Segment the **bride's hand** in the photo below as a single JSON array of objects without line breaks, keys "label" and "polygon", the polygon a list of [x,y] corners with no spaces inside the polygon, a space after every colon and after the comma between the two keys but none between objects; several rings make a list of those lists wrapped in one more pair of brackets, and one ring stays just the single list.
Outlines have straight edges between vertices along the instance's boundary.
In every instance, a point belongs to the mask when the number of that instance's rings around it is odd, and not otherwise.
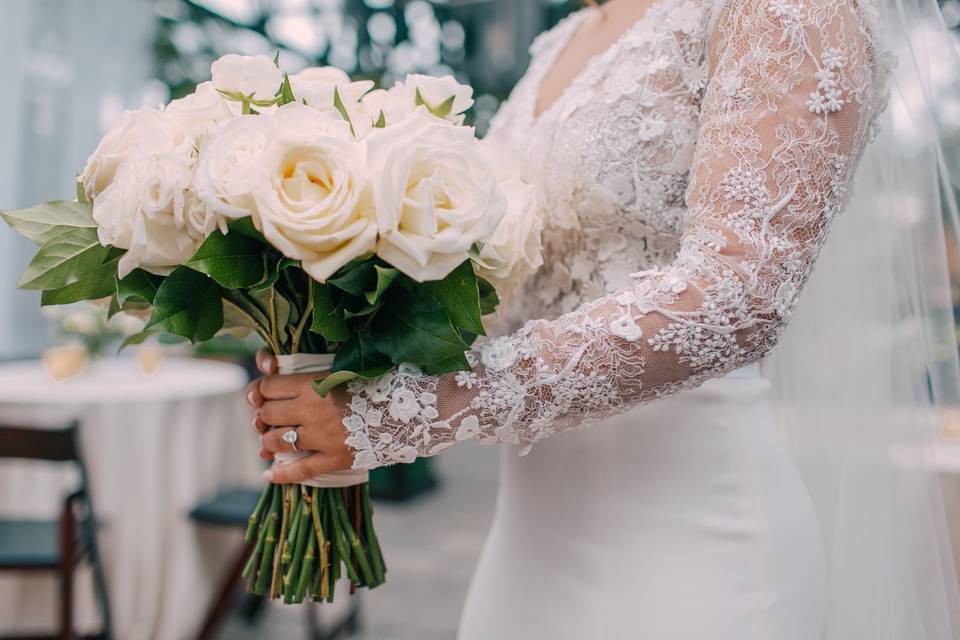
[{"label": "bride's hand", "polygon": [[271,461],[276,453],[294,452],[292,446],[281,438],[295,426],[298,433],[296,444],[298,450],[314,452],[309,456],[287,464],[275,464],[265,475],[266,480],[279,484],[299,483],[313,476],[351,468],[354,457],[354,451],[345,444],[347,433],[341,422],[347,400],[345,391],[337,389],[322,398],[313,390],[311,382],[323,378],[325,374],[305,374],[277,375],[276,359],[268,352],[262,350],[257,356],[257,367],[265,376],[253,382],[248,389],[247,400],[258,410],[253,423],[255,428],[261,435],[261,457]]}]

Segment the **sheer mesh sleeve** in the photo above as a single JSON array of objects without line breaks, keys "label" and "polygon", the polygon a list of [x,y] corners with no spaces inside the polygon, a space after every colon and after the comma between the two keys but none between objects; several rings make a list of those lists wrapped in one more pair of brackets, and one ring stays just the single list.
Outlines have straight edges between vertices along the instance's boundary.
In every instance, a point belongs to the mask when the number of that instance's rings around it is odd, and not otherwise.
[{"label": "sheer mesh sleeve", "polygon": [[677,257],[669,266],[635,274],[633,286],[589,303],[553,321],[532,320],[514,335],[490,341],[469,353],[473,371],[428,377],[409,367],[351,387],[351,402],[343,420],[356,453],[355,468],[370,468],[439,453],[459,441],[474,439],[484,443],[512,443],[528,450],[533,443],[565,429],[579,427],[696,385],[762,358],[774,347],[805,283],[833,218],[845,202],[845,189],[883,101],[872,31],[852,0],[729,0],[708,37],[708,84],[703,98],[694,160],[686,196],[689,217]]}]

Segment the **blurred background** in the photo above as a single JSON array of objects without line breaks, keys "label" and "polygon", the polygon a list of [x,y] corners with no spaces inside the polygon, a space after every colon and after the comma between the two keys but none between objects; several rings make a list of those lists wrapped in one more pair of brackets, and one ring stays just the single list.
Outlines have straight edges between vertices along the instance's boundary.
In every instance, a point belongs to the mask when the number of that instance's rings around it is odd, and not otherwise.
[{"label": "blurred background", "polygon": [[[243,550],[238,530],[256,497],[260,470],[241,390],[250,376],[256,344],[225,337],[197,351],[181,343],[146,343],[115,357],[118,344],[140,329],[135,320],[106,321],[105,311],[85,304],[41,312],[38,295],[14,287],[34,248],[0,224],[0,421],[60,426],[80,418],[80,465],[2,460],[6,441],[0,433],[0,567],[23,570],[0,573],[0,633],[48,631],[58,625],[62,587],[55,558],[43,557],[44,544],[56,546],[56,528],[43,527],[44,518],[55,517],[66,494],[78,486],[88,486],[100,543],[78,570],[73,621],[83,631],[98,632],[106,602],[115,638],[361,638],[426,640],[452,638],[469,578],[493,514],[497,477],[497,450],[459,446],[439,459],[376,473],[377,523],[390,571],[387,585],[331,606],[287,608],[260,603],[229,587]],[[330,64],[387,86],[407,73],[452,74],[475,87],[476,104],[467,116],[481,134],[526,67],[531,40],[582,3],[569,0],[0,0],[0,209],[19,208],[50,199],[73,199],[75,176],[101,136],[124,109],[156,105],[188,93],[209,77],[210,62],[226,53],[277,55],[283,70],[293,73],[307,66]],[[960,25],[960,1],[941,3],[948,27]],[[954,105],[941,115],[960,131],[960,110]],[[15,536],[1,526],[12,518]],[[90,588],[102,574],[105,589]]]}]

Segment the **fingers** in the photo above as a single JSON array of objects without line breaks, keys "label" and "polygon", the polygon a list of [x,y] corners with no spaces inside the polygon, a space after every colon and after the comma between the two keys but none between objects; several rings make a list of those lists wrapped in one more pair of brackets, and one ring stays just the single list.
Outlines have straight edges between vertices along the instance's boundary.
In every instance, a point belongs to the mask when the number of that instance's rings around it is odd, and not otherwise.
[{"label": "fingers", "polygon": [[[294,427],[286,428],[282,427],[273,429],[264,433],[261,439],[261,444],[262,450],[270,454],[291,452],[295,451],[292,445],[282,439],[287,432],[293,431]],[[298,431],[298,437],[296,442],[297,450],[302,451],[306,450],[315,451],[319,451],[316,445],[312,446],[306,441],[310,438],[306,438]]]},{"label": "fingers", "polygon": [[275,375],[278,371],[276,358],[274,356],[268,349],[260,349],[256,356],[256,361],[258,370],[265,375]]},{"label": "fingers", "polygon": [[300,404],[295,400],[269,400],[260,407],[260,421],[272,427],[294,427],[303,423],[305,418],[310,416],[304,416],[301,410]]},{"label": "fingers", "polygon": [[260,393],[265,400],[281,400],[294,399],[300,396],[304,388],[305,382],[309,382],[310,377],[299,373],[299,375],[270,375],[261,379],[259,387]]},{"label": "fingers", "polygon": [[297,430],[296,450],[316,452],[332,451],[343,447],[344,436],[339,433],[332,435],[321,429],[298,427],[282,427],[271,429],[263,434],[261,438],[261,447],[266,451],[272,453],[278,453],[295,452],[294,447],[283,439],[284,434],[296,428]]},{"label": "fingers", "polygon": [[253,408],[257,408],[264,403],[264,399],[260,391],[260,378],[252,382],[247,386],[245,396],[247,401]]},{"label": "fingers", "polygon": [[264,473],[264,478],[268,481],[278,484],[288,484],[301,483],[313,477],[351,468],[353,459],[351,455],[345,452],[335,455],[316,453],[293,462],[281,464],[274,464],[271,469]]}]

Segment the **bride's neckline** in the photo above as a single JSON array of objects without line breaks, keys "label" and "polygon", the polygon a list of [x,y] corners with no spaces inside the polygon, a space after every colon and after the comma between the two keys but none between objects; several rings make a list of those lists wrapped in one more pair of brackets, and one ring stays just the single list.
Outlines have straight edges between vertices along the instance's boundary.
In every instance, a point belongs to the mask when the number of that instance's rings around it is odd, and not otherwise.
[{"label": "bride's neckline", "polygon": [[559,104],[563,103],[571,92],[601,59],[617,49],[645,22],[653,8],[668,0],[652,0],[640,16],[620,33],[610,44],[589,57],[578,71],[572,75],[568,83],[547,106],[542,105],[541,94],[545,80],[552,74],[559,59],[567,50],[571,41],[575,39],[590,18],[597,19],[602,16],[600,7],[588,6],[570,15],[571,23],[548,53],[535,84],[531,109],[532,121],[537,122],[553,111]]}]

